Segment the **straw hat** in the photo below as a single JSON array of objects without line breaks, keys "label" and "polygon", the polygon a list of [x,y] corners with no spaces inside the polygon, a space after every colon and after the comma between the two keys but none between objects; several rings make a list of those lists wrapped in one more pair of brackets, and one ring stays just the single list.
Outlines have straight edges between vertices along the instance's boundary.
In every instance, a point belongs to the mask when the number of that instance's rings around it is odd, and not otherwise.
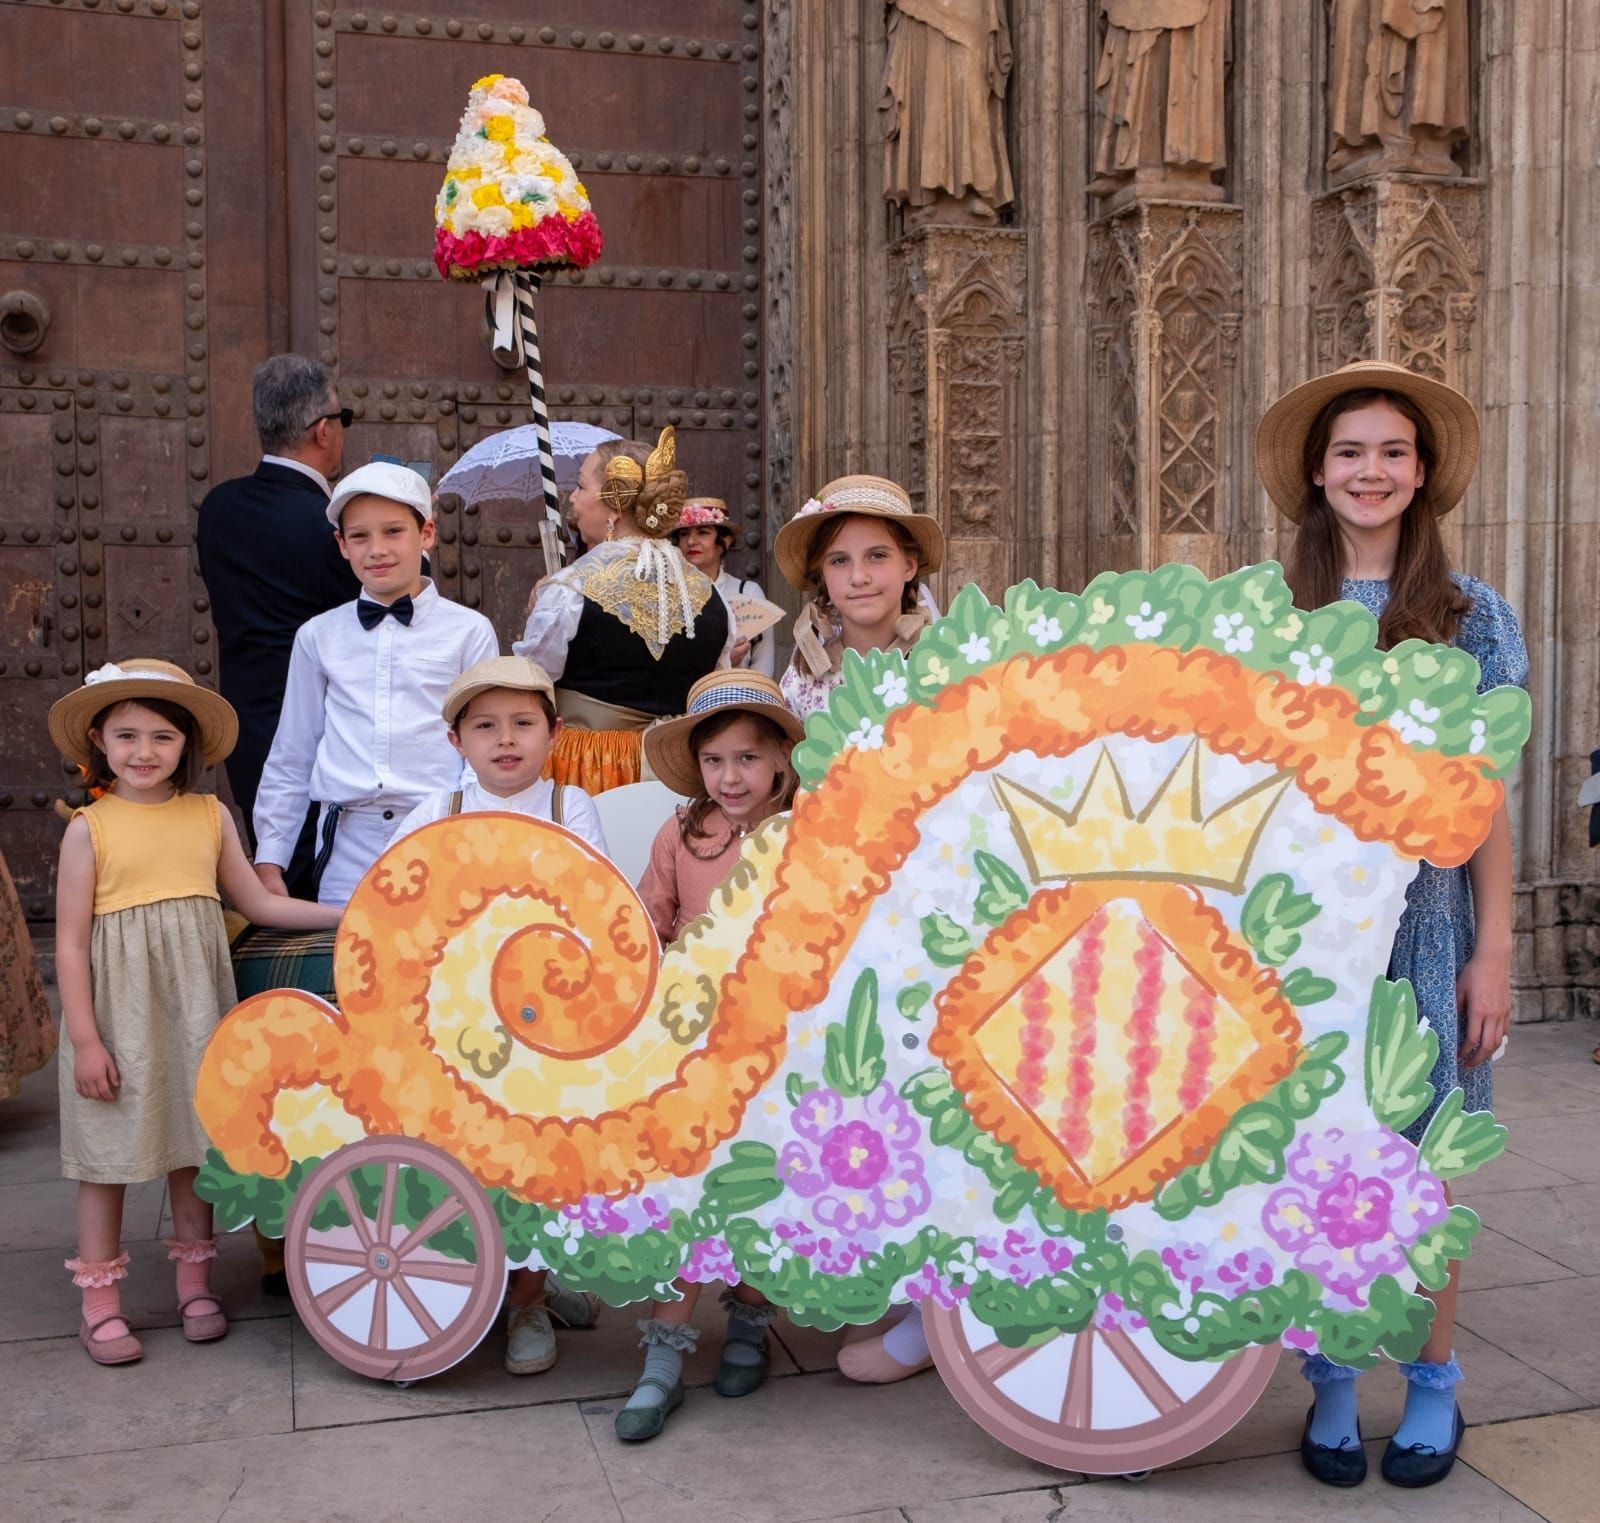
[{"label": "straw hat", "polygon": [[442,714],[447,724],[453,727],[459,715],[475,697],[497,688],[544,694],[553,705],[555,701],[554,683],[543,667],[529,658],[517,655],[488,658],[475,664],[457,677],[448,690],[442,706]]},{"label": "straw hat", "polygon": [[798,743],[804,736],[804,724],[785,706],[780,687],[770,676],[744,669],[717,670],[697,681],[688,694],[686,714],[646,730],[643,743],[651,766],[658,778],[674,791],[688,798],[701,793],[702,781],[698,760],[691,748],[691,735],[696,726],[711,715],[732,710],[763,714],[777,724],[790,739]]},{"label": "straw hat", "polygon": [[899,485],[878,476],[854,475],[833,480],[778,531],[773,551],[782,575],[798,590],[811,590],[805,568],[815,538],[834,514],[855,514],[895,520],[901,523],[917,545],[923,573],[938,571],[944,552],[944,535],[935,517],[914,512],[908,495]]},{"label": "straw hat", "polygon": [[694,527],[711,527],[716,530],[719,539],[725,535],[730,543],[736,536],[735,527],[728,517],[725,500],[708,496],[687,498],[673,533],[674,540],[683,530]]},{"label": "straw hat", "polygon": [[218,694],[200,686],[177,665],[158,659],[130,658],[118,663],[109,663],[86,675],[84,686],[59,699],[48,712],[49,735],[61,753],[80,766],[87,766],[90,758],[89,730],[97,714],[114,705],[128,700],[161,699],[187,709],[197,721],[203,760],[208,766],[220,761],[233,751],[238,735],[238,718],[232,706]]},{"label": "straw hat", "polygon": [[1459,504],[1476,469],[1480,446],[1480,425],[1474,406],[1462,393],[1443,383],[1385,361],[1359,361],[1302,384],[1282,396],[1266,412],[1256,434],[1257,473],[1273,502],[1292,521],[1299,522],[1305,490],[1303,455],[1306,437],[1316,417],[1331,400],[1356,390],[1379,389],[1400,393],[1417,405],[1431,424],[1437,456],[1432,474],[1431,497],[1435,513],[1441,516]]}]

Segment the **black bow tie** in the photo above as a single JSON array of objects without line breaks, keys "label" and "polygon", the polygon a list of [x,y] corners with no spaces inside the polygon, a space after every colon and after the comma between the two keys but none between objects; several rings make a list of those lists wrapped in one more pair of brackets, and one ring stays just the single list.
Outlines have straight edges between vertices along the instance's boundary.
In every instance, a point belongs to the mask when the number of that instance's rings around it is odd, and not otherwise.
[{"label": "black bow tie", "polygon": [[363,598],[357,601],[357,614],[363,630],[371,630],[378,626],[386,616],[392,615],[401,625],[410,626],[413,616],[413,600],[408,594],[387,605]]}]

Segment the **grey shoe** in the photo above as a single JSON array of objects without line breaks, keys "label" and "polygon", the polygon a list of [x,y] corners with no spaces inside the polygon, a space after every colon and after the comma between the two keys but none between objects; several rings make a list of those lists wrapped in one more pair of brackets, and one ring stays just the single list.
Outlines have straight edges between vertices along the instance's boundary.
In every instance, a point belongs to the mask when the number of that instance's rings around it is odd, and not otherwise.
[{"label": "grey shoe", "polygon": [[514,1375],[527,1375],[542,1372],[552,1367],[557,1360],[558,1352],[550,1316],[545,1304],[509,1307],[507,1319],[507,1347],[504,1364],[507,1371]]},{"label": "grey shoe", "polygon": [[598,1319],[601,1303],[599,1297],[592,1293],[582,1293],[563,1286],[553,1276],[547,1277],[544,1304],[553,1320],[566,1328],[573,1329],[593,1327]]}]

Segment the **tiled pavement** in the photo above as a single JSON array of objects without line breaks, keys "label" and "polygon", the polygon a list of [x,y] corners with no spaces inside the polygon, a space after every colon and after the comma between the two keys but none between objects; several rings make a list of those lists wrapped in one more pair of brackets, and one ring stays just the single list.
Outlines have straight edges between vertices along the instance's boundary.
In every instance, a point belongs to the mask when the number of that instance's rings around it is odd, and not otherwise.
[{"label": "tiled pavement", "polygon": [[[158,1238],[164,1209],[160,1185],[130,1190],[126,1231],[134,1262],[127,1303],[148,1350],[141,1365],[113,1371],[93,1367],[75,1342],[76,1301],[60,1264],[73,1241],[72,1186],[56,1178],[53,1065],[0,1109],[0,1517],[7,1523],[84,1519],[440,1522],[470,1518],[658,1523],[854,1518],[859,1523],[1034,1523],[1107,1518],[1185,1523],[1323,1518],[1590,1523],[1600,1515],[1600,1069],[1588,1060],[1600,1030],[1585,1024],[1518,1028],[1500,1069],[1498,1113],[1511,1128],[1511,1151],[1462,1191],[1485,1221],[1462,1300],[1463,1406],[1472,1425],[1452,1479],[1429,1493],[1397,1493],[1373,1476],[1359,1491],[1335,1496],[1312,1483],[1294,1457],[1307,1394],[1287,1359],[1257,1406],[1214,1448],[1139,1485],[1055,1473],[999,1447],[961,1413],[933,1374],[880,1390],[851,1386],[834,1371],[835,1337],[781,1325],[772,1381],[752,1400],[724,1402],[708,1389],[716,1336],[689,1372],[698,1386],[661,1440],[632,1448],[614,1441],[610,1419],[637,1368],[630,1314],[610,1312],[596,1331],[564,1335],[562,1363],[544,1376],[517,1380],[502,1374],[495,1335],[456,1370],[401,1391],[345,1373],[304,1336],[284,1302],[261,1297],[249,1235],[226,1240],[220,1278],[235,1326],[222,1344],[190,1348],[178,1332]],[[1364,1384],[1364,1422],[1375,1456],[1399,1413],[1399,1377],[1383,1370]]]}]

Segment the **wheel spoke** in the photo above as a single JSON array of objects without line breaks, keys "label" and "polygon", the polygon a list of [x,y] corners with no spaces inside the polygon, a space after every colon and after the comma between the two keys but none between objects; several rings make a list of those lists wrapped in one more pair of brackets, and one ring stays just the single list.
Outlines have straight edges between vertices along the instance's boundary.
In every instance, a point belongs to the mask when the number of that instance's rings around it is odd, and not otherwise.
[{"label": "wheel spoke", "polygon": [[358,1250],[344,1248],[308,1240],[303,1249],[302,1256],[305,1262],[352,1268],[364,1268],[368,1262],[367,1254]]},{"label": "wheel spoke", "polygon": [[397,1257],[402,1260],[435,1233],[461,1216],[466,1210],[465,1203],[452,1194],[425,1217],[395,1250]]},{"label": "wheel spoke", "polygon": [[370,1224],[358,1204],[349,1173],[335,1179],[333,1187],[346,1212],[363,1248],[370,1249],[373,1245]]},{"label": "wheel spoke", "polygon": [[439,1325],[430,1314],[402,1275],[391,1282],[396,1292],[429,1340],[438,1338],[442,1331]]},{"label": "wheel spoke", "polygon": [[395,1161],[391,1161],[385,1165],[383,1183],[377,1223],[377,1241],[385,1243],[389,1241],[393,1223],[393,1212],[399,1166]]},{"label": "wheel spoke", "polygon": [[376,1287],[368,1336],[368,1345],[374,1349],[387,1349],[387,1287],[380,1282]]},{"label": "wheel spoke", "polygon": [[457,1260],[437,1260],[420,1258],[414,1255],[405,1261],[402,1271],[405,1278],[469,1285],[475,1282],[478,1272],[478,1266]]},{"label": "wheel spoke", "polygon": [[314,1305],[323,1316],[328,1317],[375,1280],[371,1271],[363,1271],[326,1290],[314,1298]]},{"label": "wheel spoke", "polygon": [[1106,1331],[1104,1337],[1108,1350],[1130,1376],[1143,1394],[1160,1413],[1165,1414],[1177,1409],[1183,1402],[1124,1330]]},{"label": "wheel spoke", "polygon": [[1072,1348],[1067,1379],[1060,1414],[1060,1423],[1063,1427],[1083,1429],[1091,1427],[1093,1386],[1092,1373],[1093,1347],[1096,1331],[1091,1325],[1077,1335]]},{"label": "wheel spoke", "polygon": [[987,1346],[974,1356],[974,1362],[985,1378],[992,1382],[996,1381],[1038,1352],[1049,1344],[1026,1345],[1018,1348],[1011,1348],[998,1341]]}]

